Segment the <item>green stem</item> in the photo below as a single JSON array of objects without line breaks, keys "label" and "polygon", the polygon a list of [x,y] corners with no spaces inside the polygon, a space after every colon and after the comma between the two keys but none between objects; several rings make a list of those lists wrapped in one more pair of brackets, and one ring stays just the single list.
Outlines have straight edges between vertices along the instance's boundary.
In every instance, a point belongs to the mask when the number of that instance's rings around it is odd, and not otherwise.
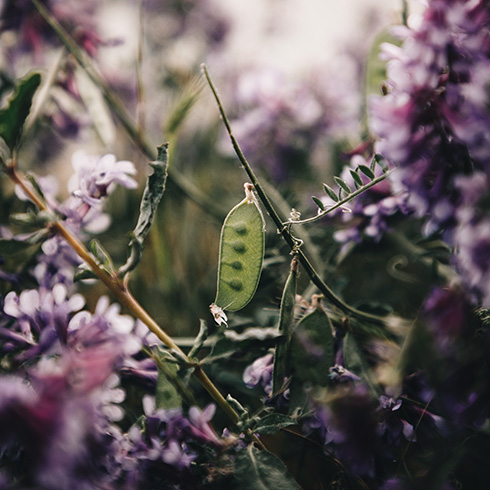
[{"label": "green stem", "polygon": [[289,231],[288,226],[284,226],[283,221],[278,214],[275,209],[244,155],[233,133],[228,119],[216,89],[204,64],[202,64],[201,69],[212,91],[218,107],[220,114],[229,136],[234,150],[253,185],[267,212],[273,221],[279,233],[290,247],[296,254],[307,275],[322,293],[326,299],[345,313],[362,320],[384,324],[385,318],[358,310],[347,304],[334,293],[321,278],[313,267],[304,253],[298,246],[298,240],[293,237]]},{"label": "green stem", "polygon": [[[84,52],[57,20],[39,0],[30,0],[64,45],[87,75],[98,88],[117,119],[130,138],[145,156],[151,160],[155,160],[156,156],[153,145],[144,136],[113,92],[98,73]],[[221,209],[208,196],[176,170],[169,168],[168,179],[177,189],[211,214],[220,219],[224,217]]]}]

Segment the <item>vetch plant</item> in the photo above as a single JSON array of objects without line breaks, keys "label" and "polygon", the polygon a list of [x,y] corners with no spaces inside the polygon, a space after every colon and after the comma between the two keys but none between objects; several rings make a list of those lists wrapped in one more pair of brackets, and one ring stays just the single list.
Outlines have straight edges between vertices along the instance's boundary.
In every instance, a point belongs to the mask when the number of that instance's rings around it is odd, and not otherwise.
[{"label": "vetch plant", "polygon": [[[285,187],[267,180],[275,170],[260,172],[269,160],[243,150],[205,64],[200,69],[222,121],[203,118],[198,129],[186,123],[189,112],[200,110],[198,95],[176,105],[166,121],[169,141],[155,146],[97,70],[96,54],[62,14],[60,3],[32,0],[19,6],[37,23],[22,34],[41,33],[48,42],[32,45],[49,53],[52,42],[60,40],[78,70],[91,80],[119,124],[120,137],[132,143],[137,154],[130,162],[127,148],[85,152],[82,141],[72,157],[73,176],[53,170],[50,153],[36,150],[42,104],[37,104],[54,88],[44,72],[32,71],[1,92],[0,133],[0,481],[2,488],[76,489],[191,488],[338,489],[486,488],[490,395],[488,286],[489,238],[486,120],[488,116],[488,8],[484,1],[430,0],[418,22],[411,19],[396,30],[400,45],[381,48],[388,61],[384,86],[365,108],[370,134],[351,136],[362,141],[331,156],[348,160],[344,166],[315,176],[311,167],[302,183],[321,192],[305,197],[299,173]],[[180,21],[165,42],[177,43],[191,35],[186,23],[197,6],[183,2],[170,16]],[[320,142],[322,124],[289,126],[295,118],[284,120],[287,135],[301,133],[306,141]],[[324,121],[318,106],[301,97],[294,105],[305,121]],[[227,23],[213,22],[202,33],[215,46],[224,43]],[[242,169],[237,169],[218,147],[223,126]],[[3,29],[17,30],[21,27],[7,15],[17,12],[9,1],[2,11]],[[274,91],[249,95],[265,98],[269,109],[277,102]],[[153,29],[161,11],[153,3],[143,6],[155,14],[148,21]],[[167,71],[174,90],[182,84],[182,74]],[[158,86],[163,98],[170,87]],[[244,180],[245,199],[238,200]]]}]

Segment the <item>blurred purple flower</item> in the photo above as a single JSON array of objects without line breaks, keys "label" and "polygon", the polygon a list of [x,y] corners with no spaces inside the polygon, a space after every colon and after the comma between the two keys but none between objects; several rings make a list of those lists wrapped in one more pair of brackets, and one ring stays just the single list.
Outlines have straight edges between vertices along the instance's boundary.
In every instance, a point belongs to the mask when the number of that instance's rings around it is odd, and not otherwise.
[{"label": "blurred purple flower", "polygon": [[274,354],[269,353],[257,359],[246,368],[243,374],[243,380],[247,387],[253,388],[260,383],[266,394],[270,395],[272,391],[273,355]]},{"label": "blurred purple flower", "polygon": [[380,442],[374,402],[363,385],[359,384],[346,385],[344,384],[325,400],[310,400],[310,407],[312,413],[303,426],[303,431],[308,433],[314,430],[318,432],[324,443],[343,462],[348,465],[353,472],[362,475],[373,476],[375,458]]},{"label": "blurred purple flower", "polygon": [[[52,45],[58,43],[58,38],[52,29],[46,22],[30,0],[6,0],[0,11],[0,32],[7,31],[16,31],[19,38],[16,49],[18,51],[31,53],[37,59],[41,58],[46,45]],[[43,0],[43,4],[87,53],[94,56],[102,40],[96,32],[95,10],[97,4],[92,0],[81,3],[74,0]]]},{"label": "blurred purple flower", "polygon": [[311,167],[314,152],[326,138],[341,133],[351,126],[354,118],[348,104],[346,95],[334,94],[319,90],[313,77],[306,81],[291,82],[280,73],[272,70],[254,69],[239,75],[232,85],[235,89],[233,95],[233,102],[235,115],[231,123],[234,133],[246,156],[250,161],[264,169],[271,178],[277,181],[284,181],[293,176],[305,176]]},{"label": "blurred purple flower", "polygon": [[[112,402],[105,384],[112,372],[111,357],[101,358],[97,351],[87,351],[82,358],[71,352],[59,359],[46,359],[34,370],[27,373],[28,384],[19,377],[0,377],[0,444],[5,453],[14,446],[19,450],[15,453],[23,458],[22,474],[16,474],[16,464],[3,465],[3,475],[13,483],[21,476],[23,488],[38,488],[87,490],[93,488],[112,488],[105,466],[108,461],[109,441],[107,435],[111,423],[104,411]],[[93,370],[95,360],[97,365],[97,371]]]},{"label": "blurred purple flower", "polygon": [[467,172],[474,165],[488,172],[490,121],[487,87],[490,82],[489,58],[490,34],[487,27],[490,16],[488,5],[482,1],[472,2],[431,0],[419,25],[413,29],[398,29],[404,41],[401,48],[385,44],[385,56],[388,61],[388,96],[371,98],[371,128],[380,138],[376,149],[400,168],[391,176],[396,189],[409,191],[409,204],[418,216],[430,215],[427,229],[429,233],[442,226],[451,225],[454,215],[454,177]]}]

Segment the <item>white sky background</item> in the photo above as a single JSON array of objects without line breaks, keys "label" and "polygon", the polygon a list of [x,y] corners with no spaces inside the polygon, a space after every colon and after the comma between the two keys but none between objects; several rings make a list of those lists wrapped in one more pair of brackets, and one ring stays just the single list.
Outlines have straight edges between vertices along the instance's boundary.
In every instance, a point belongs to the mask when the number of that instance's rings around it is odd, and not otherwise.
[{"label": "white sky background", "polygon": [[[376,29],[395,23],[399,23],[401,19],[402,0],[216,0],[222,9],[226,9],[235,20],[230,48],[242,62],[253,59],[267,65],[276,66],[286,71],[293,70],[302,70],[315,65],[329,64],[334,69],[342,69],[339,55],[348,47],[357,44],[367,48],[366,34],[369,30],[367,24],[372,23]],[[422,2],[417,0],[411,0],[409,4],[410,12],[420,11]]]}]

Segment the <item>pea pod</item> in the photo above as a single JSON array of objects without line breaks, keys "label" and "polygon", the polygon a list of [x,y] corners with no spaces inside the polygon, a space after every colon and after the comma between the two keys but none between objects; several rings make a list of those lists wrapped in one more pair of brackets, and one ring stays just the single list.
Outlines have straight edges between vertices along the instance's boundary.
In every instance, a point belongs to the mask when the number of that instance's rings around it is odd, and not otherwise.
[{"label": "pea pod", "polygon": [[276,394],[282,387],[284,382],[284,378],[289,375],[289,347],[291,332],[294,316],[294,311],[296,291],[296,282],[298,271],[298,262],[296,257],[292,258],[290,271],[283,291],[280,310],[278,330],[283,336],[283,342],[279,343],[276,347],[274,355],[273,378],[272,394]]},{"label": "pea pod", "polygon": [[241,309],[248,304],[254,295],[257,288],[261,273],[264,254],[265,238],[265,222],[257,201],[252,191],[252,184],[247,183],[244,185],[246,197],[231,210],[225,219],[221,232],[218,273],[217,293],[214,305],[222,309],[233,312]]}]

